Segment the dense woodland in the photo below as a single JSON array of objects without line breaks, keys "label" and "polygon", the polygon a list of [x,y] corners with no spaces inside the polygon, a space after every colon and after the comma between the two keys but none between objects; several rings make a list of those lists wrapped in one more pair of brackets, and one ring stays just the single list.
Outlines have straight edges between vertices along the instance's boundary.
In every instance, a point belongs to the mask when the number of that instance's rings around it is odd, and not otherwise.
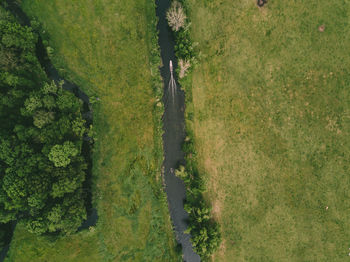
[{"label": "dense woodland", "polygon": [[37,34],[30,28],[22,26],[12,17],[4,11],[0,9],[0,167],[0,223],[6,223],[13,221],[24,223],[29,231],[38,234],[53,232],[64,234],[69,234],[76,231],[86,217],[85,196],[83,185],[86,176],[87,164],[82,154],[83,137],[86,133],[85,121],[82,117],[82,102],[71,93],[62,89],[62,85],[57,85],[49,80],[39,62],[36,53]]}]

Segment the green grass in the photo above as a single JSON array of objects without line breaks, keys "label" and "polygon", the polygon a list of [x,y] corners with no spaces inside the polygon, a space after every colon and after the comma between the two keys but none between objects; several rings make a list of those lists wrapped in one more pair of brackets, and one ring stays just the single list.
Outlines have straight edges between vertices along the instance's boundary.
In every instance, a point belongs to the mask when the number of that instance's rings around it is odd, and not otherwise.
[{"label": "green grass", "polygon": [[[199,43],[202,58],[199,67],[192,73],[192,82],[186,86],[189,95],[192,87],[193,102],[187,104],[187,126],[194,130],[198,162],[207,184],[208,190],[206,197],[213,207],[213,214],[221,224],[223,243],[212,259],[216,261],[347,261],[350,245],[350,233],[348,229],[350,221],[350,170],[349,166],[350,160],[350,58],[348,51],[350,44],[350,29],[349,25],[350,3],[338,0],[283,1],[279,0],[271,1],[263,8],[259,9],[254,1],[237,1],[221,0],[217,1],[187,0],[190,9],[191,33],[194,41]],[[317,27],[325,24],[325,30],[322,34]]]},{"label": "green grass", "polygon": [[22,0],[22,7],[30,16],[35,17],[42,25],[44,39],[48,39],[50,45],[53,49],[52,59],[63,75],[76,83],[89,94],[101,98],[93,106],[96,141],[93,154],[93,201],[99,215],[98,223],[93,232],[84,231],[70,237],[54,241],[44,237],[37,237],[28,233],[19,225],[16,229],[7,261],[58,261],[178,261],[180,256],[175,252],[175,241],[170,222],[166,199],[162,189],[161,168],[162,161],[161,120],[162,107],[155,106],[160,94],[159,72],[156,70],[159,63],[155,26],[155,9],[154,2],[141,0],[131,1],[113,0],[76,1],[62,0],[51,1],[39,0]]},{"label": "green grass", "polygon": [[11,244],[10,258],[5,261],[103,261],[101,255],[95,246],[98,241],[98,235],[94,232],[80,232],[64,239],[54,241],[53,239],[42,237],[35,237],[22,226],[17,226]]}]

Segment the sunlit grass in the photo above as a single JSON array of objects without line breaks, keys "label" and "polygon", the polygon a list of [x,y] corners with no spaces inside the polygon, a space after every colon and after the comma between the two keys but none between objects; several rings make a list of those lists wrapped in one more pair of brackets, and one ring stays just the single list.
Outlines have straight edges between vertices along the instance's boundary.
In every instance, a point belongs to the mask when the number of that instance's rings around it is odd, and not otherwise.
[{"label": "sunlit grass", "polygon": [[103,261],[96,244],[98,241],[98,236],[96,232],[81,232],[61,240],[52,241],[52,239],[44,237],[35,237],[19,224],[16,228],[12,243],[10,259],[5,260],[8,261],[17,261],[21,262],[34,261],[48,261],[52,262],[67,261]]},{"label": "sunlit grass", "polygon": [[87,93],[101,99],[93,105],[94,115],[94,127],[97,137],[93,154],[93,190],[94,206],[98,209],[99,220],[94,232],[82,232],[77,235],[51,243],[44,239],[27,234],[20,226],[16,230],[10,252],[10,261],[177,261],[178,257],[175,251],[174,237],[171,227],[166,200],[162,190],[161,177],[162,150],[159,129],[160,114],[154,110],[156,98],[153,89],[150,69],[152,42],[155,36],[155,7],[153,2],[138,1],[110,1],[106,0],[76,1],[62,0],[52,1],[24,0],[22,5],[25,11],[39,21],[45,31],[43,35],[53,49],[53,61],[63,75],[76,83]]},{"label": "sunlit grass", "polygon": [[[212,203],[214,215],[221,224],[223,243],[213,261],[344,261],[348,259],[350,235],[348,228],[350,222],[349,203],[350,171],[350,109],[350,57],[346,51],[350,45],[348,19],[350,11],[350,4],[342,1],[270,1],[260,10],[256,5],[256,1],[207,1],[189,0],[192,35],[194,41],[199,43],[202,59],[192,78],[194,121],[187,121],[187,125],[193,125],[200,169],[206,179],[208,188],[207,199]],[[325,32],[319,32],[318,27],[324,23]]]}]

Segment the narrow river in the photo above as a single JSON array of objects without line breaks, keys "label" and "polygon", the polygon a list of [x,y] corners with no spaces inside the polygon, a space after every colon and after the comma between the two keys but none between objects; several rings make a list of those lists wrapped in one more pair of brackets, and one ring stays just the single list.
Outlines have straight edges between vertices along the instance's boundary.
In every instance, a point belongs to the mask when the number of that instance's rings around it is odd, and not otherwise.
[{"label": "narrow river", "polygon": [[[161,69],[161,74],[164,81],[164,92],[163,101],[165,105],[165,111],[163,117],[163,125],[164,133],[163,137],[164,153],[164,170],[165,190],[167,195],[170,213],[177,241],[182,247],[184,261],[189,262],[199,262],[200,258],[193,250],[190,240],[190,235],[184,233],[187,227],[186,221],[188,217],[187,213],[184,209],[184,202],[186,195],[185,186],[181,179],[175,176],[174,171],[180,164],[185,165],[184,154],[181,147],[185,137],[184,115],[185,103],[184,92],[180,90],[179,83],[173,97],[168,90],[168,85],[170,78],[170,72],[169,63],[171,59],[174,67],[174,75],[176,79],[175,70],[177,66],[177,62],[174,52],[174,46],[175,44],[173,36],[167,24],[166,17],[166,12],[170,5],[171,0],[157,0],[157,8],[156,12],[159,19],[157,27],[159,31],[159,43],[161,51],[161,57],[164,65]],[[50,79],[56,82],[63,80],[59,75],[57,71],[44,53],[45,48],[42,43],[40,38],[37,48],[38,57]],[[81,91],[75,84],[65,81],[64,88],[73,92],[78,97],[84,101],[85,109],[85,119],[92,122],[88,96]],[[8,6],[6,8],[16,16],[21,19],[23,24],[30,25],[29,20],[20,8],[11,0],[7,0]],[[96,223],[97,217],[96,211],[94,209],[88,222],[89,225]],[[82,227],[87,227],[85,222]]]},{"label": "narrow river", "polygon": [[175,57],[174,48],[175,43],[172,32],[168,26],[166,18],[166,11],[170,6],[171,0],[157,0],[157,8],[156,13],[159,19],[157,28],[159,32],[159,43],[161,51],[161,55],[163,66],[161,69],[161,74],[164,81],[164,93],[163,100],[165,107],[165,111],[163,117],[163,125],[164,133],[163,137],[164,153],[164,170],[165,190],[167,195],[171,219],[174,226],[177,241],[182,247],[184,261],[189,262],[195,262],[200,261],[200,257],[194,252],[190,240],[190,235],[184,233],[187,227],[186,221],[188,217],[188,213],[184,210],[185,190],[185,186],[181,179],[175,176],[174,171],[180,164],[185,165],[184,154],[181,147],[185,137],[184,113],[185,105],[185,101],[184,92],[180,90],[178,83],[174,97],[168,89],[168,84],[170,80],[170,71],[169,64],[170,60],[173,62],[175,79],[175,69],[177,65],[177,61]]}]

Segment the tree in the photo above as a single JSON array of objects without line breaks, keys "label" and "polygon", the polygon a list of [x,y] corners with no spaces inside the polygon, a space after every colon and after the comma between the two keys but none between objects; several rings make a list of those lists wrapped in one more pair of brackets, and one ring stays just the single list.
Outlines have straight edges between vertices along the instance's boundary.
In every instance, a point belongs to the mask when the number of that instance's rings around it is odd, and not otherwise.
[{"label": "tree", "polygon": [[173,1],[170,8],[167,12],[166,17],[168,21],[169,26],[171,27],[173,31],[177,32],[181,28],[185,26],[186,16],[183,9],[182,4],[177,1]]},{"label": "tree", "polygon": [[37,35],[29,28],[20,25],[0,8],[0,155],[0,223],[5,223],[15,220],[22,221],[31,233],[41,234],[49,232],[60,232],[64,234],[70,234],[76,231],[86,217],[85,198],[83,183],[85,179],[87,166],[86,161],[81,151],[84,135],[87,131],[82,115],[82,102],[71,93],[62,89],[53,82],[49,82],[36,56],[35,49]]},{"label": "tree", "polygon": [[52,147],[48,156],[51,162],[52,161],[56,167],[66,167],[71,161],[71,157],[73,157],[77,155],[78,154],[78,150],[71,141],[67,141],[62,145],[56,145]]},{"label": "tree", "polygon": [[189,220],[187,232],[191,234],[191,242],[197,254],[203,259],[208,258],[219,246],[221,241],[221,237],[218,224],[210,219],[210,209],[206,207],[204,203],[200,202],[195,207],[192,203],[185,205],[185,209],[189,214]]},{"label": "tree", "polygon": [[54,113],[52,112],[42,111],[44,110],[38,110],[33,117],[33,123],[35,127],[41,128],[47,124],[53,121],[54,119]]},{"label": "tree", "polygon": [[190,61],[189,61],[185,59],[179,59],[179,69],[180,67],[179,77],[182,78],[186,75],[187,70],[189,69],[191,65]]}]

